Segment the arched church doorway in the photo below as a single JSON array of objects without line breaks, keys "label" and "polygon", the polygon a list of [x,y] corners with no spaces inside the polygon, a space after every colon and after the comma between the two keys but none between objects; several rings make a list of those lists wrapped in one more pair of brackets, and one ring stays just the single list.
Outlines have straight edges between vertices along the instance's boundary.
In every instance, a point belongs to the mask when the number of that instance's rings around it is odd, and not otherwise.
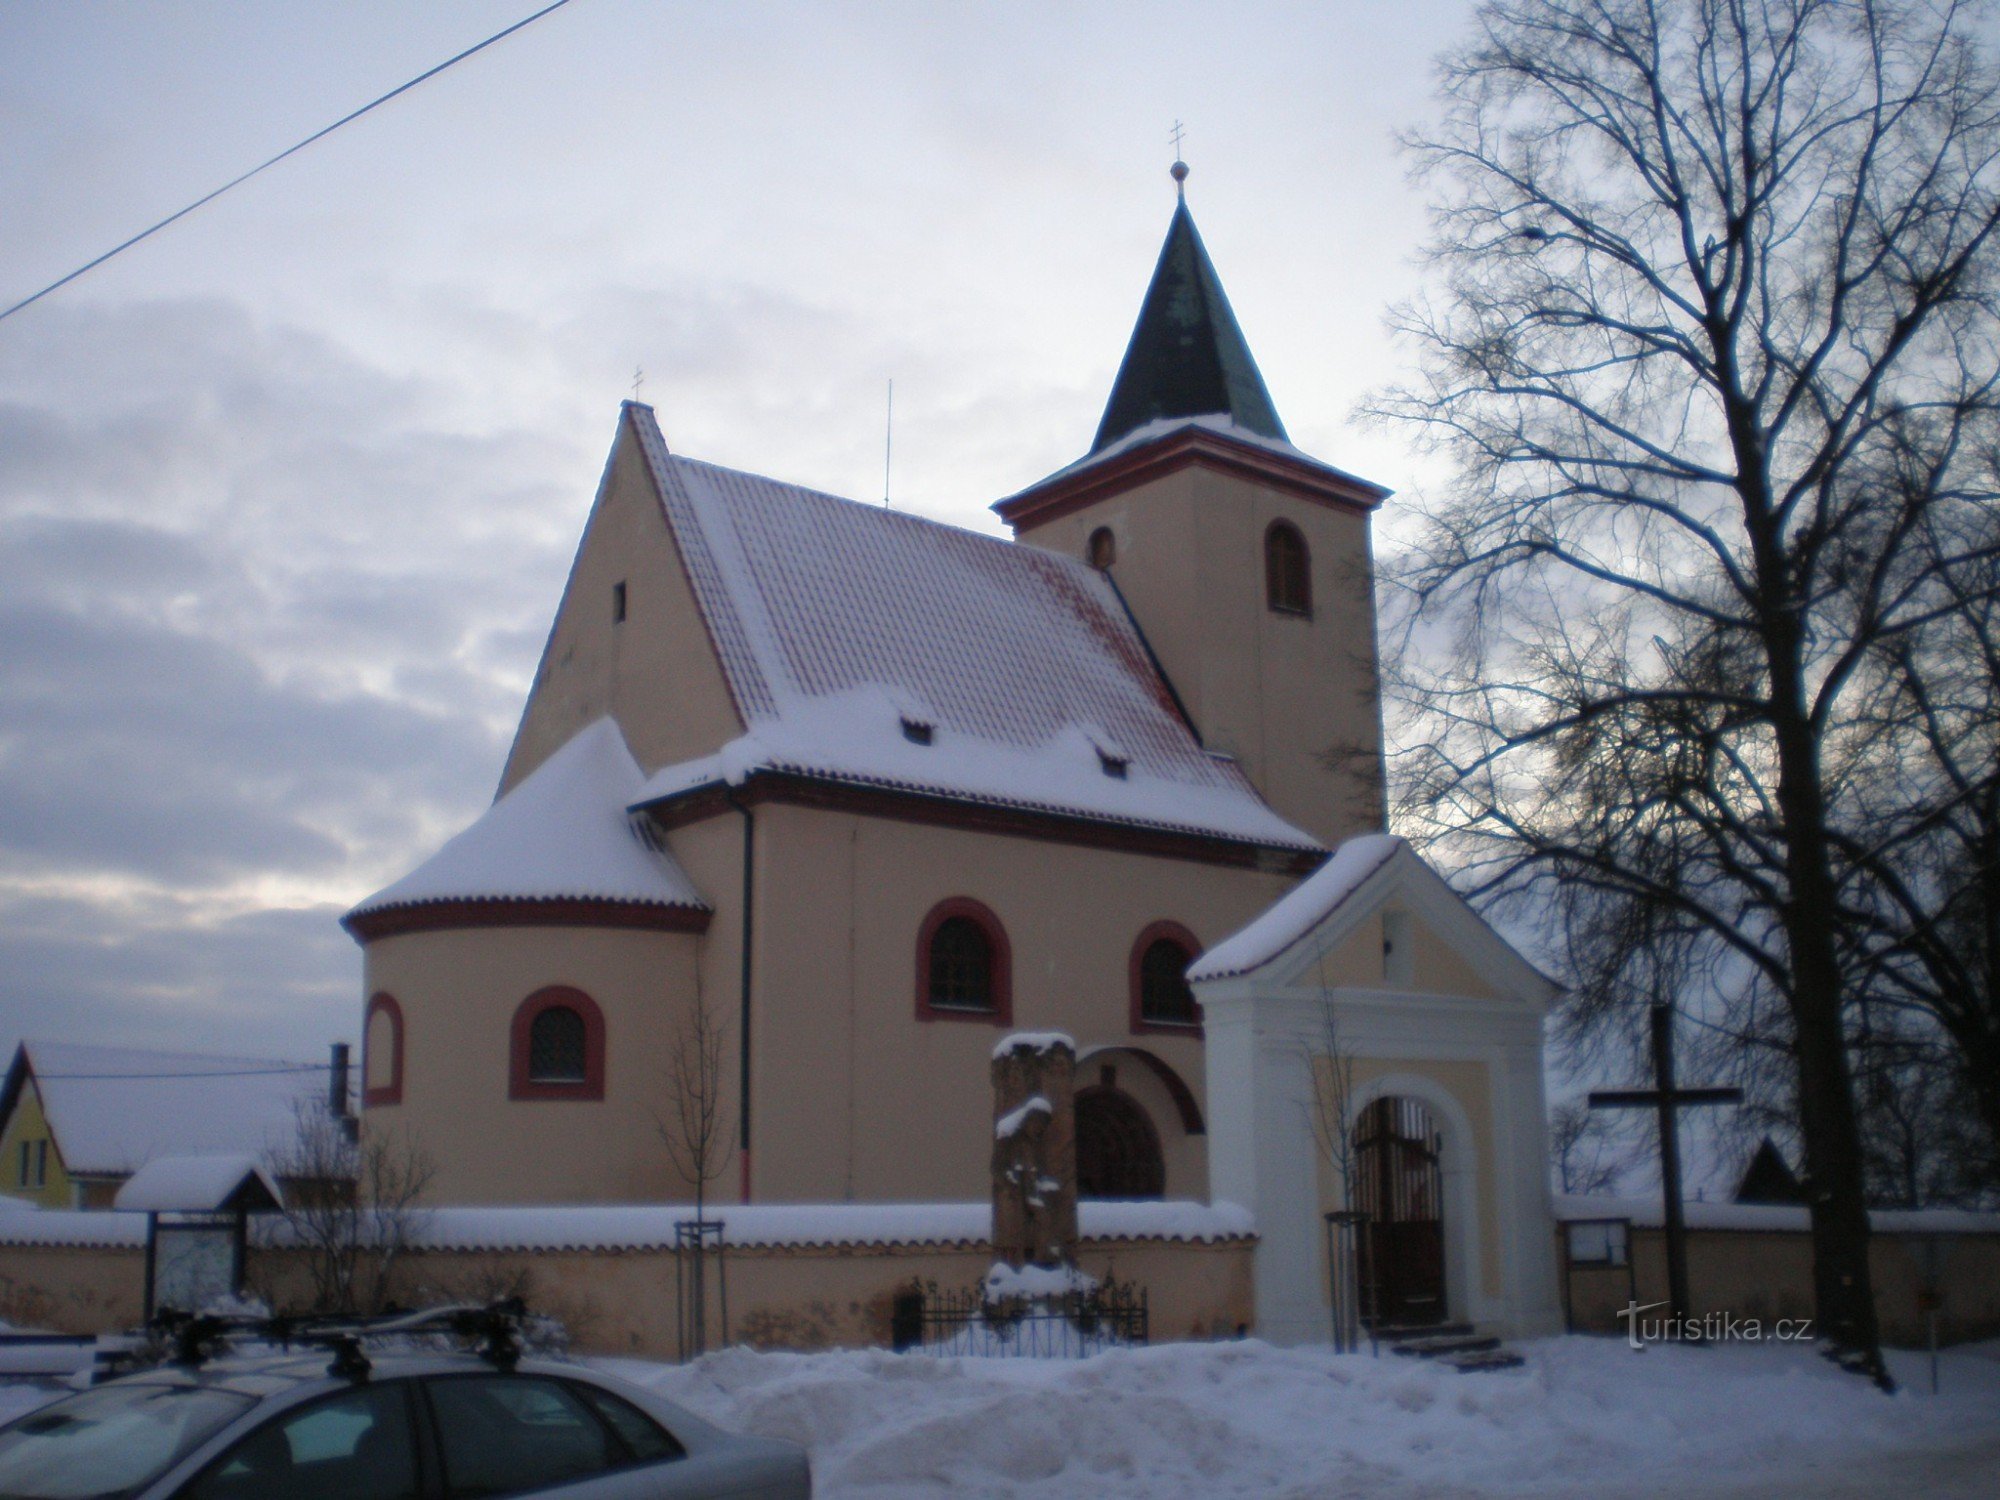
[{"label": "arched church doorway", "polygon": [[1417,1100],[1387,1095],[1366,1105],[1355,1128],[1355,1207],[1367,1215],[1358,1243],[1362,1315],[1379,1326],[1441,1322],[1446,1317],[1442,1208],[1441,1137],[1429,1112]]},{"label": "arched church doorway", "polygon": [[1117,1087],[1101,1085],[1078,1090],[1074,1098],[1077,1188],[1079,1198],[1161,1198],[1164,1192],[1165,1166],[1159,1135],[1143,1106]]}]

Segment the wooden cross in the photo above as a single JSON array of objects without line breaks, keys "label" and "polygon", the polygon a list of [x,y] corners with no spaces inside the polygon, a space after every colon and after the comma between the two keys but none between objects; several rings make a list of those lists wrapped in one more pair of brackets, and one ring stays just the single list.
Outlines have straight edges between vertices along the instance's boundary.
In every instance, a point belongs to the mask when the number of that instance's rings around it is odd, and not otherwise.
[{"label": "wooden cross", "polygon": [[1656,1003],[1650,1011],[1651,1047],[1655,1087],[1651,1089],[1594,1091],[1587,1097],[1590,1108],[1648,1107],[1657,1111],[1660,1148],[1664,1227],[1670,1311],[1674,1318],[1685,1321],[1689,1314],[1684,1217],[1677,1126],[1678,1108],[1741,1102],[1740,1088],[1675,1088],[1671,1006]]}]

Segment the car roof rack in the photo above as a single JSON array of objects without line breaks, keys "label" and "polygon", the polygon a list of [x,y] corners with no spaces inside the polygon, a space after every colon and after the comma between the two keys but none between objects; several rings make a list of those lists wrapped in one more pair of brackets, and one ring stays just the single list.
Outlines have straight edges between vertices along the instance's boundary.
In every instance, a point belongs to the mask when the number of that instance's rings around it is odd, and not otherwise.
[{"label": "car roof rack", "polygon": [[501,1371],[513,1371],[524,1352],[521,1326],[528,1316],[524,1300],[517,1296],[483,1304],[459,1304],[374,1316],[296,1316],[192,1315],[163,1308],[147,1327],[156,1342],[170,1346],[164,1356],[168,1363],[195,1368],[218,1356],[236,1339],[254,1339],[290,1348],[296,1345],[325,1347],[335,1355],[327,1373],[349,1379],[366,1380],[372,1368],[365,1346],[369,1340],[432,1335],[464,1339],[478,1356]]}]

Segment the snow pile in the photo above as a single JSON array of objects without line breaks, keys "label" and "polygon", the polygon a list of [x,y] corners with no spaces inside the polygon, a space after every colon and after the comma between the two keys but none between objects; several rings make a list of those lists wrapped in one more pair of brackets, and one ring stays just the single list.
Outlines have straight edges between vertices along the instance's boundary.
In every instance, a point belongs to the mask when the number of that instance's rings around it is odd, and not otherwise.
[{"label": "snow pile", "polygon": [[1033,1115],[1053,1116],[1053,1107],[1048,1099],[1039,1094],[1031,1097],[1018,1107],[1002,1116],[995,1122],[994,1135],[996,1140],[1008,1140],[1017,1135]]},{"label": "snow pile", "polygon": [[1022,1031],[1009,1034],[995,1044],[991,1056],[996,1061],[1018,1050],[1025,1050],[1039,1053],[1051,1051],[1057,1048],[1066,1048],[1074,1054],[1076,1045],[1072,1035],[1059,1031]]},{"label": "snow pile", "polygon": [[645,779],[614,720],[602,717],[580,731],[469,826],[410,874],[359,904],[348,915],[349,921],[376,911],[447,901],[579,899],[706,909],[708,905],[674,859],[644,844],[631,828],[626,808],[637,799]]},{"label": "snow pile", "polygon": [[1018,1298],[1043,1300],[1086,1294],[1095,1290],[1098,1284],[1097,1280],[1073,1266],[1040,1267],[1034,1266],[1014,1267],[995,1261],[982,1282],[983,1298],[988,1305]]},{"label": "snow pile", "polygon": [[[1420,1360],[1273,1348],[1255,1341],[1112,1351],[1087,1360],[943,1359],[869,1351],[796,1356],[728,1350],[682,1368],[606,1359],[604,1365],[725,1426],[807,1444],[818,1496],[1220,1497],[1425,1496],[1989,1495],[2000,1464],[2000,1357],[1947,1353],[1940,1398],[1912,1389],[1889,1399],[1802,1349],[1747,1345],[1631,1351],[1620,1341],[1571,1338],[1527,1344],[1524,1369],[1468,1377]],[[1895,1356],[1899,1377],[1914,1381],[1919,1360]]]}]

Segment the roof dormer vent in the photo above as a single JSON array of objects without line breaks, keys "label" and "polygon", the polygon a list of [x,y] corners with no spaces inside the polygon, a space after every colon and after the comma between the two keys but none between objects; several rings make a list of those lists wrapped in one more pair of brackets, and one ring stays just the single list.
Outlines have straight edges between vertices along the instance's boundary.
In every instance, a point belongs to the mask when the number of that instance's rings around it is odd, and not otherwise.
[{"label": "roof dormer vent", "polygon": [[930,747],[934,741],[934,726],[930,723],[904,715],[900,720],[901,731],[904,738],[914,744]]},{"label": "roof dormer vent", "polygon": [[1104,775],[1115,779],[1124,780],[1128,778],[1129,770],[1129,758],[1112,754],[1099,749],[1099,764]]}]

